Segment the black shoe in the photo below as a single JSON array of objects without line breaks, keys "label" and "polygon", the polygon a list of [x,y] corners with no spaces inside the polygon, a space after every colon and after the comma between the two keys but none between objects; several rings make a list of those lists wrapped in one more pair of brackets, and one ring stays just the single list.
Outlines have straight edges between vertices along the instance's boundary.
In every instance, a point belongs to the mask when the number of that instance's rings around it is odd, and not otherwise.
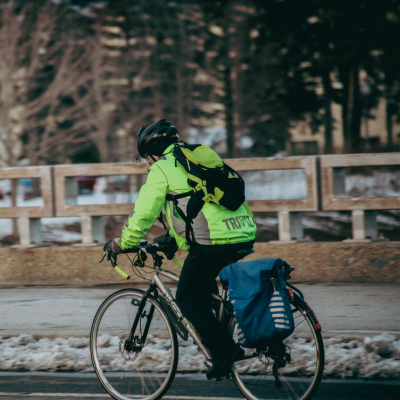
[{"label": "black shoe", "polygon": [[210,380],[216,378],[217,380],[221,380],[229,375],[233,362],[237,361],[243,358],[245,351],[238,345],[233,352],[228,356],[223,359],[217,359],[213,361],[213,365],[207,370],[206,375],[207,379]]}]

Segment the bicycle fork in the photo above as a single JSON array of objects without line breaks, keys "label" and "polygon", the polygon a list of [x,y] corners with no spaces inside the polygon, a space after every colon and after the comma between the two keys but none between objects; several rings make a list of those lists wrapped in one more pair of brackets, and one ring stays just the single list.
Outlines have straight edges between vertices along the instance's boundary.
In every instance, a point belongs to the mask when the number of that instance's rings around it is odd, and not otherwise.
[{"label": "bicycle fork", "polygon": [[[145,293],[142,300],[132,299],[132,305],[139,306],[129,336],[124,345],[125,350],[129,352],[132,351],[140,352],[145,344],[153,315],[156,307],[152,304],[148,313],[144,311],[149,295],[153,293],[156,300],[158,296],[157,288],[159,289],[168,306],[174,313],[182,328],[187,331],[206,358],[206,362],[210,367],[212,358],[207,348],[203,344],[200,337],[195,329],[192,325],[183,315],[174,300],[171,293],[156,273],[153,276],[153,282],[150,287]],[[139,322],[141,318],[147,318],[146,324],[143,332],[141,336],[135,335]],[[174,325],[171,320],[172,325]]]},{"label": "bicycle fork", "polygon": [[[149,289],[145,293],[142,300],[132,299],[131,305],[138,306],[138,310],[137,312],[128,338],[125,342],[124,347],[126,351],[131,352],[131,351],[140,352],[145,344],[150,326],[151,321],[153,317],[155,309],[155,306],[151,303],[150,310],[148,313],[144,310],[148,297],[152,293],[154,293],[157,299],[157,290],[155,286],[151,285]],[[143,332],[140,337],[140,335],[135,335],[136,330],[140,320],[140,319],[145,318],[147,319],[145,327]]]}]

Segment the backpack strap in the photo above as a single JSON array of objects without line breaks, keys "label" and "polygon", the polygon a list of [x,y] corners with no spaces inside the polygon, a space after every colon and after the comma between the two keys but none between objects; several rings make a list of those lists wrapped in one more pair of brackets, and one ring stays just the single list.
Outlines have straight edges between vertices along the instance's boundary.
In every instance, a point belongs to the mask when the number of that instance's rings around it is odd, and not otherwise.
[{"label": "backpack strap", "polygon": [[166,200],[169,201],[173,201],[178,200],[185,197],[191,196],[197,192],[194,190],[192,190],[181,194],[174,195],[168,194],[166,196]]},{"label": "backpack strap", "polygon": [[[193,226],[192,227],[193,220],[198,214],[201,209],[204,202],[202,199],[206,193],[204,193],[204,189],[198,192],[195,188],[187,192],[175,195],[167,194],[166,199],[168,201],[172,201],[179,216],[185,222],[186,240],[189,245],[196,244]],[[173,154],[175,159],[175,167],[178,161],[186,171],[188,175],[188,182],[192,187],[196,186],[204,180],[204,170],[200,166],[188,159],[182,151],[184,148],[192,151],[201,146],[200,144],[190,145],[183,142],[185,144],[176,144],[173,150]],[[187,214],[185,214],[179,206],[178,200],[185,197],[190,197],[187,208]]]},{"label": "backpack strap", "polygon": [[168,229],[165,224],[163,220],[163,217],[162,210],[160,214],[158,217],[159,222],[163,225],[164,229],[168,232]]},{"label": "backpack strap", "polygon": [[185,197],[189,194],[193,194],[195,191],[193,190],[191,191],[183,194],[175,195],[167,194],[166,199],[173,202],[175,206],[175,208],[179,215],[185,223],[186,239],[190,247],[193,243],[197,243],[195,242],[194,231],[192,225],[192,219],[185,215],[183,211],[179,206],[178,199]]}]

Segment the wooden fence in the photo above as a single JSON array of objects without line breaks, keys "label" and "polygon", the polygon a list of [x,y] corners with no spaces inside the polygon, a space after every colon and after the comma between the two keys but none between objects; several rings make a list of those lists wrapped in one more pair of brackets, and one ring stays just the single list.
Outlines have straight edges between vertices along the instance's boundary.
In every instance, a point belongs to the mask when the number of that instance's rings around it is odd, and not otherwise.
[{"label": "wooden fence", "polygon": [[[279,242],[284,243],[303,240],[302,212],[307,212],[352,210],[353,223],[353,240],[358,241],[372,240],[377,238],[376,210],[389,209],[400,209],[400,197],[353,198],[345,196],[345,168],[360,166],[400,166],[400,153],[383,154],[318,156],[275,158],[230,159],[225,161],[239,172],[250,171],[295,170],[303,170],[306,184],[306,197],[301,199],[249,200],[249,205],[254,212],[277,212],[278,218]],[[38,245],[42,242],[41,227],[41,218],[75,216],[81,218],[82,245],[104,242],[104,232],[103,217],[110,215],[128,215],[134,207],[134,203],[118,204],[99,204],[81,205],[77,204],[78,192],[77,178],[122,175],[142,175],[147,173],[148,167],[146,163],[63,165],[48,167],[6,168],[0,169],[0,180],[7,179],[40,178],[43,202],[43,206],[33,207],[0,207],[0,218],[17,218],[19,222],[20,246]]]}]

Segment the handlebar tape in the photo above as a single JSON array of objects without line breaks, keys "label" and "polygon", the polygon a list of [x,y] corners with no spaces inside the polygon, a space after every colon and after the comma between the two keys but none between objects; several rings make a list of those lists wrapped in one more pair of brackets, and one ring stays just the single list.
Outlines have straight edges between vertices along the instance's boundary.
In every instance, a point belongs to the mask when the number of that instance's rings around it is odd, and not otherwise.
[{"label": "handlebar tape", "polygon": [[129,275],[119,267],[116,265],[115,264],[114,268],[117,273],[121,275],[124,279],[128,280],[130,279],[130,275]]}]

